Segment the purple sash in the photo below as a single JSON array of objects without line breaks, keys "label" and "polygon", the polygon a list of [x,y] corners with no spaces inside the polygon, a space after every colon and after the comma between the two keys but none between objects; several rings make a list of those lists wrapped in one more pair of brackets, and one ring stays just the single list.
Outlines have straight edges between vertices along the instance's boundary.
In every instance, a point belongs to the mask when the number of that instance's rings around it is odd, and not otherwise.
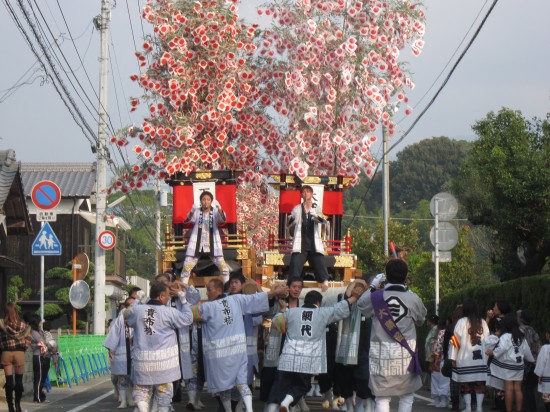
[{"label": "purple sash", "polygon": [[422,371],[418,354],[418,351],[413,351],[399,329],[392,317],[391,313],[383,295],[384,291],[382,290],[378,290],[371,293],[371,300],[373,305],[374,313],[380,324],[387,334],[397,342],[411,354],[412,358],[407,370],[411,373],[416,373],[417,375],[421,375]]}]

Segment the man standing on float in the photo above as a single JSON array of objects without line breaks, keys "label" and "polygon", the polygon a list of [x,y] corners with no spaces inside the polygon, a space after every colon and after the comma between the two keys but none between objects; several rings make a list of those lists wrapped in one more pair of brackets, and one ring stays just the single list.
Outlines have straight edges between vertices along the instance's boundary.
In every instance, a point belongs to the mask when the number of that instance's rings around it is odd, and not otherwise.
[{"label": "man standing on float", "polygon": [[289,278],[294,277],[302,278],[302,270],[305,263],[309,262],[318,283],[322,283],[322,291],[328,290],[328,279],[329,277],[325,262],[323,241],[321,234],[327,224],[327,220],[322,217],[317,215],[316,206],[313,202],[313,190],[311,186],[304,184],[301,188],[301,195],[303,202],[293,208],[288,223],[289,230],[293,235],[293,242],[292,253],[289,268]]},{"label": "man standing on float", "polygon": [[194,223],[186,252],[186,256],[183,267],[182,278],[182,283],[187,286],[191,271],[195,266],[201,256],[208,256],[218,268],[220,271],[224,282],[229,281],[229,269],[224,259],[222,245],[218,225],[225,223],[226,219],[225,214],[217,201],[215,206],[213,206],[214,198],[211,192],[207,191],[203,191],[200,196],[200,203],[201,207],[197,209],[194,204],[190,211],[186,220],[184,223]]}]

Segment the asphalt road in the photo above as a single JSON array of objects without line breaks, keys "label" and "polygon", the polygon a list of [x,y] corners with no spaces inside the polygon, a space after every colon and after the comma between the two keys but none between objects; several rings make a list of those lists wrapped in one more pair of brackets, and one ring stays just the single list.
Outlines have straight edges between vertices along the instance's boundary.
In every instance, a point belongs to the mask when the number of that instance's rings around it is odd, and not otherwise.
[{"label": "asphalt road", "polygon": [[[112,385],[109,376],[102,376],[88,382],[71,388],[54,386],[48,396],[48,403],[36,404],[32,402],[32,392],[28,387],[21,406],[28,411],[60,411],[77,412],[82,411],[91,412],[114,411],[118,405],[114,398]],[[428,389],[423,389],[417,393],[413,408],[413,412],[437,412],[449,411],[431,406],[431,401]],[[217,410],[217,402],[208,394],[203,394],[201,401],[207,406],[202,410],[206,412],[213,412]],[[307,402],[311,412],[327,412],[321,405],[321,398],[307,398]],[[185,407],[187,398],[186,392],[183,396],[184,402],[173,404],[175,411],[187,411]],[[257,412],[261,412],[264,406],[262,402],[255,400],[253,409]],[[391,405],[391,411],[397,411],[397,398]],[[5,403],[0,403],[0,410],[7,410]],[[127,408],[126,411],[133,411],[133,408]]]}]

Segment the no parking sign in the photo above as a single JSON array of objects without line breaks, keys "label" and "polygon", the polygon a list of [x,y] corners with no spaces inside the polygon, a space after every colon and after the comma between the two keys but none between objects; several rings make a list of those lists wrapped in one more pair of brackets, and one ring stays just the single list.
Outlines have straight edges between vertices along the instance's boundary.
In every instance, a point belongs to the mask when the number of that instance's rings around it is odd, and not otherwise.
[{"label": "no parking sign", "polygon": [[99,245],[102,249],[109,250],[115,247],[116,243],[116,237],[114,233],[108,230],[104,230],[106,231],[101,232],[99,236],[98,237],[98,241]]},{"label": "no parking sign", "polygon": [[58,186],[53,182],[45,180],[37,183],[33,188],[31,192],[31,199],[35,206],[40,209],[44,210],[48,210],[53,209],[60,203],[61,197],[61,192]]}]

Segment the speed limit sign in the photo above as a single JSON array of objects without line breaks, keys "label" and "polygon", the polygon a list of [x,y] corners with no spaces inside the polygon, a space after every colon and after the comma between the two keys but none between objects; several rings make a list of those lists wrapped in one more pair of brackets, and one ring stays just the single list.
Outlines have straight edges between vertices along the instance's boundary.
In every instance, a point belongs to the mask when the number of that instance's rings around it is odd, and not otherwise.
[{"label": "speed limit sign", "polygon": [[116,244],[116,237],[114,233],[108,230],[104,230],[106,231],[101,232],[98,238],[98,241],[99,245],[102,249],[109,250],[113,248]]}]

